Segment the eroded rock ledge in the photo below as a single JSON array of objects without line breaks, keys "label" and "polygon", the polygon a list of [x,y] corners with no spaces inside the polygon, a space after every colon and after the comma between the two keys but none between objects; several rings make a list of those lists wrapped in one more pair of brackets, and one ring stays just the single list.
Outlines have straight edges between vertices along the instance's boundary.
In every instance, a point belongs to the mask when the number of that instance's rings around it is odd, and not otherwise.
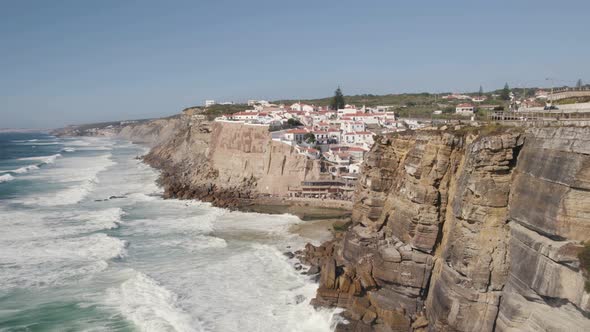
[{"label": "eroded rock ledge", "polygon": [[590,128],[543,128],[524,132],[512,129],[482,134],[472,131],[436,132],[415,132],[382,139],[375,144],[366,161],[355,195],[352,225],[341,238],[318,247],[308,245],[301,258],[304,262],[321,267],[320,286],[313,304],[343,307],[350,324],[338,326],[339,331],[441,331],[575,331],[590,330],[590,295],[584,291],[584,280],[577,257],[581,241],[590,240]]}]

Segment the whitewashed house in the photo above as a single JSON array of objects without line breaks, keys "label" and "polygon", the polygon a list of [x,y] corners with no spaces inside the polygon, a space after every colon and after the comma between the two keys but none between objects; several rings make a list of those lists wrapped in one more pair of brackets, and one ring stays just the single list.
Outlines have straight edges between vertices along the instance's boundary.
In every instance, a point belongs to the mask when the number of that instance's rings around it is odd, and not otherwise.
[{"label": "whitewashed house", "polygon": [[467,103],[461,103],[463,104],[458,104],[456,107],[455,113],[461,115],[469,116],[474,114],[475,109],[474,105]]}]

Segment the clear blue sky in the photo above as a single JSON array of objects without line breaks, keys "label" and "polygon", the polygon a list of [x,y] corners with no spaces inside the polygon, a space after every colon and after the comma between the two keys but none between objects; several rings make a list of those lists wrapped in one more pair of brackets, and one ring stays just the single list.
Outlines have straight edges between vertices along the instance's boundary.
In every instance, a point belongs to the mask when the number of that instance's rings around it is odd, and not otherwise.
[{"label": "clear blue sky", "polygon": [[222,1],[121,1],[117,0],[83,1],[6,1],[0,3],[0,127],[53,127],[73,123],[153,117],[173,114],[187,106],[202,104],[205,99],[242,101],[249,99],[307,98],[329,96],[339,84],[346,94],[371,93],[375,94],[430,91],[476,91],[481,84],[485,90],[500,88],[506,81],[511,85],[547,85],[544,77],[555,77],[573,85],[578,78],[590,82],[590,1],[392,1],[305,1]]}]

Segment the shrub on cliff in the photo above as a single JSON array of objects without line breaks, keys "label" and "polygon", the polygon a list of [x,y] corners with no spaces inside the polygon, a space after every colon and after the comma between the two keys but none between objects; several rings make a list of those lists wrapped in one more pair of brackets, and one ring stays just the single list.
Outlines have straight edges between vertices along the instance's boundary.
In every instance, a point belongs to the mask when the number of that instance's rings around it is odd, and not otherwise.
[{"label": "shrub on cliff", "polygon": [[[587,279],[588,278],[590,277],[590,241],[587,241],[582,249],[578,254],[578,260],[579,258],[581,268]],[[590,280],[586,280],[585,287],[586,292],[590,292]]]}]

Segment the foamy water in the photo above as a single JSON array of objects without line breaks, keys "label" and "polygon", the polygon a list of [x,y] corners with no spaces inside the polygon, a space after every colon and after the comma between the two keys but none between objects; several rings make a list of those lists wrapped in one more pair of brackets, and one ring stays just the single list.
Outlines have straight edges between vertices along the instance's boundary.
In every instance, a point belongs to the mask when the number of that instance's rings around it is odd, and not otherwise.
[{"label": "foamy water", "polygon": [[[291,215],[272,215],[232,212],[195,201],[162,200],[161,189],[154,184],[158,173],[133,158],[147,150],[128,143],[102,139],[53,139],[57,144],[46,144],[43,151],[1,162],[2,176],[10,176],[11,180],[0,184],[0,280],[0,331],[26,330],[79,331],[331,331],[337,320],[334,310],[316,310],[308,304],[318,286],[293,268],[294,261],[288,259],[282,252],[302,247],[307,240],[288,232],[290,226],[303,221]],[[36,152],[28,143],[52,143],[51,138],[31,138],[17,143]]]}]

